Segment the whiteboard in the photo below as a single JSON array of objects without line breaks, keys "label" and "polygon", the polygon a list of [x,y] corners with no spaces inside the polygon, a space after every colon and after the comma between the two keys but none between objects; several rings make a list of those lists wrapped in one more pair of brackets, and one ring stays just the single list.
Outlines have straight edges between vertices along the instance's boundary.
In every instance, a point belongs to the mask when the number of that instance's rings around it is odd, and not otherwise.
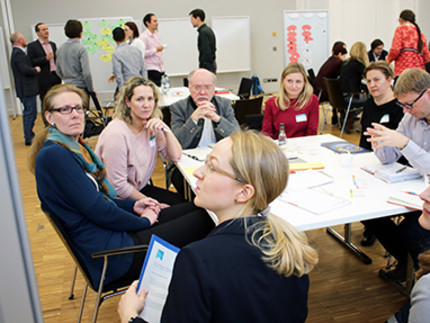
[{"label": "whiteboard", "polygon": [[[112,37],[112,30],[128,21],[133,21],[132,17],[114,17],[112,18],[87,18],[77,19],[83,23],[83,34],[81,40],[81,44],[85,46],[89,55],[89,60],[94,89],[98,94],[103,93],[113,93],[116,87],[116,83],[108,83],[106,79],[111,75],[112,71],[111,57],[116,45]],[[47,23],[50,34],[50,39],[56,43],[57,49],[68,39],[64,33],[64,29],[65,23],[61,23],[51,24]],[[32,26],[33,40],[37,40],[37,35],[34,30],[34,25]]]},{"label": "whiteboard", "polygon": [[4,28],[0,27],[0,76],[1,82],[3,86],[3,89],[11,89],[10,77],[9,72],[9,55],[6,53],[8,52],[5,45],[5,40],[4,36],[3,29]]},{"label": "whiteboard", "polygon": [[158,30],[160,34],[162,44],[166,44],[167,48],[162,51],[165,71],[170,76],[182,76],[187,75],[198,67],[197,30],[191,24],[189,18],[174,18],[168,19],[160,17],[159,22]]},{"label": "whiteboard", "polygon": [[330,56],[329,43],[328,16],[328,11],[284,11],[284,62],[285,66],[293,62],[298,62],[303,64],[306,70],[313,68],[316,75],[321,66],[326,60]]},{"label": "whiteboard", "polygon": [[244,16],[242,17],[212,17],[212,27],[216,37],[216,41],[217,49],[216,53],[217,73],[228,72],[232,72],[251,71],[251,45],[250,22],[250,16]]}]

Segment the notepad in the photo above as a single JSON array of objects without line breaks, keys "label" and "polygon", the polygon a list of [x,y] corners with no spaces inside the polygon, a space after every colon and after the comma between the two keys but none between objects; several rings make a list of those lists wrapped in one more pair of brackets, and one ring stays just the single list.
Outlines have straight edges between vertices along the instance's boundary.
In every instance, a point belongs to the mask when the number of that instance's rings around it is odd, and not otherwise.
[{"label": "notepad", "polygon": [[422,211],[423,207],[423,202],[419,196],[418,194],[406,191],[400,191],[390,196],[387,201],[388,203],[405,207],[412,209],[418,210]]},{"label": "notepad", "polygon": [[318,187],[329,184],[334,182],[334,180],[331,176],[324,172],[317,170],[310,170],[304,171],[296,172],[290,175],[288,181],[287,191],[296,191],[313,188]]},{"label": "notepad", "polygon": [[363,166],[362,169],[378,178],[387,182],[392,183],[411,180],[417,179],[423,176],[415,169],[411,167],[402,165],[402,164],[395,162],[396,163],[374,166],[376,167]]},{"label": "notepad", "polygon": [[306,162],[302,163],[291,163],[289,164],[290,170],[291,173],[296,171],[300,171],[312,169],[324,169],[325,167],[324,163],[320,162]]},{"label": "notepad", "polygon": [[350,204],[350,201],[339,197],[337,197],[317,190],[311,189],[293,192],[284,192],[278,199],[282,201],[317,215],[320,215],[344,206]]}]

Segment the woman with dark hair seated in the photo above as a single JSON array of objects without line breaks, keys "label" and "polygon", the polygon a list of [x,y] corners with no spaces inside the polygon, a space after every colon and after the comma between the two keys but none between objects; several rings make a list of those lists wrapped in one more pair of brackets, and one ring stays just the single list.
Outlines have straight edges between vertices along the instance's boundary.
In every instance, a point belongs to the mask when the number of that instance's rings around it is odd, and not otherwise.
[{"label": "woman with dark hair seated", "polygon": [[[248,322],[305,322],[307,315],[307,298],[309,285],[308,274],[317,262],[317,253],[307,242],[306,236],[278,217],[270,214],[269,204],[285,190],[289,172],[287,157],[271,139],[251,131],[237,132],[217,143],[204,164],[194,172],[197,182],[195,203],[214,212],[218,218],[219,224],[207,237],[182,249],[177,256],[166,302],[162,312],[161,322],[221,322],[225,323]],[[134,283],[122,298],[119,305],[120,322],[145,322],[137,315],[143,310],[146,294],[151,295],[151,291],[143,291],[138,295],[136,291],[137,283]]]},{"label": "woman with dark hair seated", "polygon": [[[213,222],[205,211],[189,204],[188,212],[175,210],[174,206],[166,209],[164,205],[150,198],[146,198],[138,200],[118,199],[116,191],[105,178],[106,171],[104,166],[88,145],[80,136],[84,128],[85,116],[84,112],[87,105],[86,95],[82,90],[70,84],[62,84],[54,87],[45,95],[43,107],[45,117],[51,126],[39,135],[32,152],[31,163],[35,172],[38,195],[44,210],[58,217],[87,266],[93,285],[98,286],[103,263],[103,259],[95,259],[91,256],[93,252],[149,243],[152,234],[156,234],[178,247],[182,247],[193,241],[198,240],[206,236],[213,226]],[[105,284],[120,278],[132,280],[139,276],[145,253],[117,255],[111,259],[107,270]]]}]

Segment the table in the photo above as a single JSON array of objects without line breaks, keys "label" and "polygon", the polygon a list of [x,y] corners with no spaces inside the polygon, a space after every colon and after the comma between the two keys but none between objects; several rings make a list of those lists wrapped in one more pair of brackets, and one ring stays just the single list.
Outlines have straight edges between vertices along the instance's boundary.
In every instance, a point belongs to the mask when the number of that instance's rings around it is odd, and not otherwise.
[{"label": "table", "polygon": [[[162,98],[159,103],[160,107],[169,106],[189,96],[190,93],[188,88],[186,87],[176,87],[174,88],[170,88],[167,92],[167,93],[162,95]],[[233,100],[237,100],[240,98],[239,97],[227,90],[220,88],[216,88],[215,91],[219,91],[221,93],[215,93],[215,95],[218,95],[222,97],[227,98],[233,101]]]},{"label": "table", "polygon": [[[330,134],[293,138],[289,138],[284,152],[287,156],[296,155],[308,162],[323,162],[325,166],[324,172],[333,177],[334,182],[321,187],[326,192],[350,201],[347,205],[320,215],[316,215],[277,199],[271,203],[271,212],[292,224],[298,229],[303,231],[327,227],[381,217],[406,213],[412,211],[407,208],[387,203],[388,196],[403,190],[421,192],[428,186],[423,179],[396,183],[387,183],[359,168],[365,165],[369,166],[381,164],[373,152],[353,154],[353,161],[351,167],[340,167],[340,155],[322,146],[321,143],[338,141],[342,139]],[[191,188],[195,187],[196,179],[191,176],[190,167],[200,166],[203,162],[184,156],[177,164]],[[372,263],[370,259],[350,242],[350,232],[347,226],[343,237],[329,227],[328,232],[341,242],[366,263]],[[183,152],[193,154],[199,151],[202,156],[210,152],[210,148],[201,148]],[[353,174],[359,188],[354,187],[352,176]],[[353,188],[353,197],[349,192]]]}]

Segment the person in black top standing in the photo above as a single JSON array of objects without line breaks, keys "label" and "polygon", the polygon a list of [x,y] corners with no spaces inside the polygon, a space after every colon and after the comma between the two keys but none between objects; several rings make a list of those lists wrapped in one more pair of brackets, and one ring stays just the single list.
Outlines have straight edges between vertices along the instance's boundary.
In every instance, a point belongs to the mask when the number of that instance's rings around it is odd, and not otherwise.
[{"label": "person in black top standing", "polygon": [[32,141],[35,135],[33,131],[34,124],[37,117],[37,106],[36,97],[39,92],[38,79],[37,75],[41,70],[39,66],[33,67],[25,51],[27,45],[27,41],[21,33],[14,33],[9,37],[13,47],[11,55],[11,68],[14,76],[16,93],[24,107],[23,114],[23,124],[25,143],[28,146],[32,144]]},{"label": "person in black top standing", "polygon": [[217,68],[215,59],[216,57],[215,53],[216,51],[216,40],[215,35],[212,29],[206,25],[205,20],[205,12],[201,9],[193,9],[189,14],[191,23],[197,30],[199,34],[198,37],[199,63],[199,68],[204,68],[214,73],[216,73]]}]

